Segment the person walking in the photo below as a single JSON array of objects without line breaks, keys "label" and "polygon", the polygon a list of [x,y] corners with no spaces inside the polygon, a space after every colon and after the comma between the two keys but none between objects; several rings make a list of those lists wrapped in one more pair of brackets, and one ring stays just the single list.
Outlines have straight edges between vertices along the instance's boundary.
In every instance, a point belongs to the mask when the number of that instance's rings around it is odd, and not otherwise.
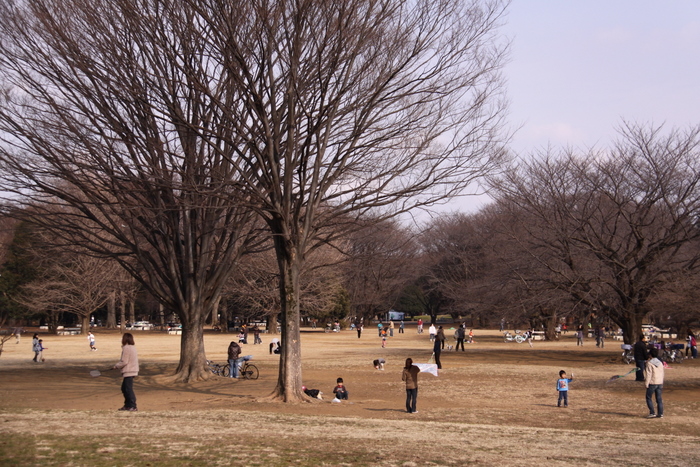
[{"label": "person walking", "polygon": [[411,358],[407,358],[405,364],[402,374],[402,381],[405,382],[406,394],[406,409],[408,413],[417,413],[416,404],[417,404],[418,384],[418,374],[420,370],[417,366],[413,365],[413,362]]},{"label": "person walking", "polygon": [[[658,349],[652,348],[649,353],[649,357],[646,363],[645,379],[646,393],[646,401],[649,412],[648,418],[663,418],[664,414],[664,409],[662,397],[662,393],[664,380],[664,368],[663,364],[658,358]],[[656,412],[652,399],[653,395],[656,400]]]},{"label": "person walking", "polygon": [[361,322],[356,324],[355,328],[357,332],[357,335],[358,339],[361,338],[361,334],[363,330],[363,325]]},{"label": "person walking", "polygon": [[241,351],[240,345],[234,341],[231,341],[227,351],[228,355],[229,370],[230,378],[238,378],[238,371],[239,359]]},{"label": "person walking", "polygon": [[686,351],[686,357],[688,357],[688,352],[689,350],[691,354],[691,358],[696,359],[697,357],[697,342],[696,337],[692,331],[689,331],[688,336],[688,343]]},{"label": "person walking", "polygon": [[96,351],[97,349],[95,346],[95,338],[92,332],[89,332],[87,338],[90,348],[91,351]]},{"label": "person walking", "polygon": [[633,354],[637,371],[635,380],[641,382],[645,381],[644,373],[645,369],[646,361],[648,358],[647,342],[647,338],[645,335],[641,334],[638,341],[634,344],[633,349]]},{"label": "person walking", "polygon": [[122,374],[123,379],[121,389],[125,402],[123,407],[118,410],[123,411],[137,411],[136,397],[133,388],[133,382],[139,371],[139,365],[137,351],[132,333],[124,333],[121,340],[122,346],[122,351],[120,361],[114,365],[114,369],[120,369]]},{"label": "person walking", "polygon": [[32,341],[32,350],[35,354],[33,360],[36,363],[40,352],[39,337],[37,333],[36,332],[33,336]]}]

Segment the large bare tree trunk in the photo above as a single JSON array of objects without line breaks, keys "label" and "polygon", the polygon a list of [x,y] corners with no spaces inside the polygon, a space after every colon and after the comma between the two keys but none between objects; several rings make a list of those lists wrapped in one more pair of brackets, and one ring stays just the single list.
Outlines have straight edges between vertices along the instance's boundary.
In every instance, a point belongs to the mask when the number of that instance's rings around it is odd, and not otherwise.
[{"label": "large bare tree trunk", "polygon": [[107,319],[105,324],[106,328],[110,329],[114,329],[117,327],[116,320],[116,293],[113,291],[109,293],[107,305]]},{"label": "large bare tree trunk", "polygon": [[85,314],[87,315],[82,315],[80,316],[81,320],[81,334],[86,335],[87,335],[90,329],[90,314]]},{"label": "large bare tree trunk", "polygon": [[272,396],[287,402],[301,401],[307,399],[302,389],[301,348],[300,330],[299,271],[301,260],[293,246],[285,242],[279,237],[275,237],[275,244],[278,254],[280,270],[281,324],[281,345],[282,349],[280,357],[278,381]]},{"label": "large bare tree trunk", "polygon": [[204,312],[195,310],[203,310],[203,307],[197,307],[197,309],[181,315],[181,321],[184,315],[190,317],[183,321],[181,343],[180,359],[175,378],[176,382],[189,382],[207,379],[209,375],[205,370],[206,364],[206,356],[204,346],[203,332]]},{"label": "large bare tree trunk", "polygon": [[123,333],[125,332],[126,323],[125,300],[125,294],[122,292],[120,292],[119,308],[120,314],[120,332]]}]

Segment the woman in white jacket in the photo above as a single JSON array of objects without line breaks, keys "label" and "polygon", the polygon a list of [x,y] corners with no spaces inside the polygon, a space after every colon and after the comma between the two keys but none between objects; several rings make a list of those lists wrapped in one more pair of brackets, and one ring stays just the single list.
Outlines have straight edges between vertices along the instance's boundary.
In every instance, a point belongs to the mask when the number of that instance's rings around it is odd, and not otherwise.
[{"label": "woman in white jacket", "polygon": [[139,368],[138,357],[132,333],[124,333],[122,337],[122,352],[120,360],[113,368],[121,370],[123,378],[121,389],[124,396],[125,402],[124,406],[118,410],[125,411],[137,411],[136,398],[133,389],[133,383],[134,377],[138,375]]},{"label": "woman in white jacket", "polygon": [[[646,393],[646,402],[650,412],[647,418],[663,418],[663,406],[662,393],[664,378],[664,368],[663,363],[658,358],[658,349],[652,348],[649,353],[648,359],[646,363],[645,379]],[[652,395],[654,395],[656,400],[658,410],[656,412],[652,400]]]}]

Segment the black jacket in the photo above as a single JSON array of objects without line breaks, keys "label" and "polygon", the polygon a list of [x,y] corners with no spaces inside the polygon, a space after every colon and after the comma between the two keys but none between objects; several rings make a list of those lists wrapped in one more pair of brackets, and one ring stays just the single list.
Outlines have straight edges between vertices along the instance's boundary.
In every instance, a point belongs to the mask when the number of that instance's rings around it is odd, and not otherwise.
[{"label": "black jacket", "polygon": [[633,348],[634,354],[634,359],[637,361],[647,361],[648,355],[647,344],[643,341],[640,340],[634,344]]}]

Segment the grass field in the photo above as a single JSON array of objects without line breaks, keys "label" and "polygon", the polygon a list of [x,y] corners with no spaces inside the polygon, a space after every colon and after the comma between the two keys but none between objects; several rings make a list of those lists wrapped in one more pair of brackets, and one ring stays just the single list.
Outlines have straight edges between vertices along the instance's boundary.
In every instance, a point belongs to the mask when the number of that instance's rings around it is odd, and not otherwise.
[{"label": "grass field", "polygon": [[[266,466],[372,465],[391,466],[454,465],[700,465],[700,377],[698,360],[688,360],[667,369],[664,390],[665,418],[647,420],[643,386],[631,377],[608,384],[607,380],[632,368],[620,362],[619,342],[607,341],[604,349],[597,348],[591,339],[578,348],[571,333],[558,342],[536,342],[531,350],[527,344],[504,343],[497,331],[476,330],[475,344],[467,345],[466,352],[443,351],[440,377],[421,372],[417,414],[407,414],[404,408],[405,390],[400,378],[405,357],[427,363],[432,347],[426,334],[418,336],[412,327],[403,334],[395,333],[384,350],[375,330],[366,330],[360,340],[355,332],[329,333],[307,330],[302,335],[304,384],[324,392],[324,400],[292,405],[267,400],[276,383],[278,356],[268,354],[267,335],[262,346],[245,345],[243,354],[252,354],[262,376],[254,382],[214,377],[194,384],[174,384],[171,377],[178,362],[179,337],[149,332],[134,333],[142,368],[135,385],[139,411],[131,414],[115,410],[123,405],[118,372],[107,372],[94,379],[88,371],[109,367],[120,358],[120,335],[115,332],[96,332],[98,352],[90,352],[85,336],[44,336],[46,362],[35,365],[28,332],[19,344],[9,340],[0,361],[0,465],[55,466],[225,465]],[[208,359],[223,362],[232,335],[209,333],[204,336]],[[560,368],[576,375],[571,387],[569,409],[557,408],[555,384]],[[343,377],[350,392],[350,401],[332,404],[329,396],[338,376]],[[388,360],[385,371],[373,370],[372,359],[382,357]]]}]

